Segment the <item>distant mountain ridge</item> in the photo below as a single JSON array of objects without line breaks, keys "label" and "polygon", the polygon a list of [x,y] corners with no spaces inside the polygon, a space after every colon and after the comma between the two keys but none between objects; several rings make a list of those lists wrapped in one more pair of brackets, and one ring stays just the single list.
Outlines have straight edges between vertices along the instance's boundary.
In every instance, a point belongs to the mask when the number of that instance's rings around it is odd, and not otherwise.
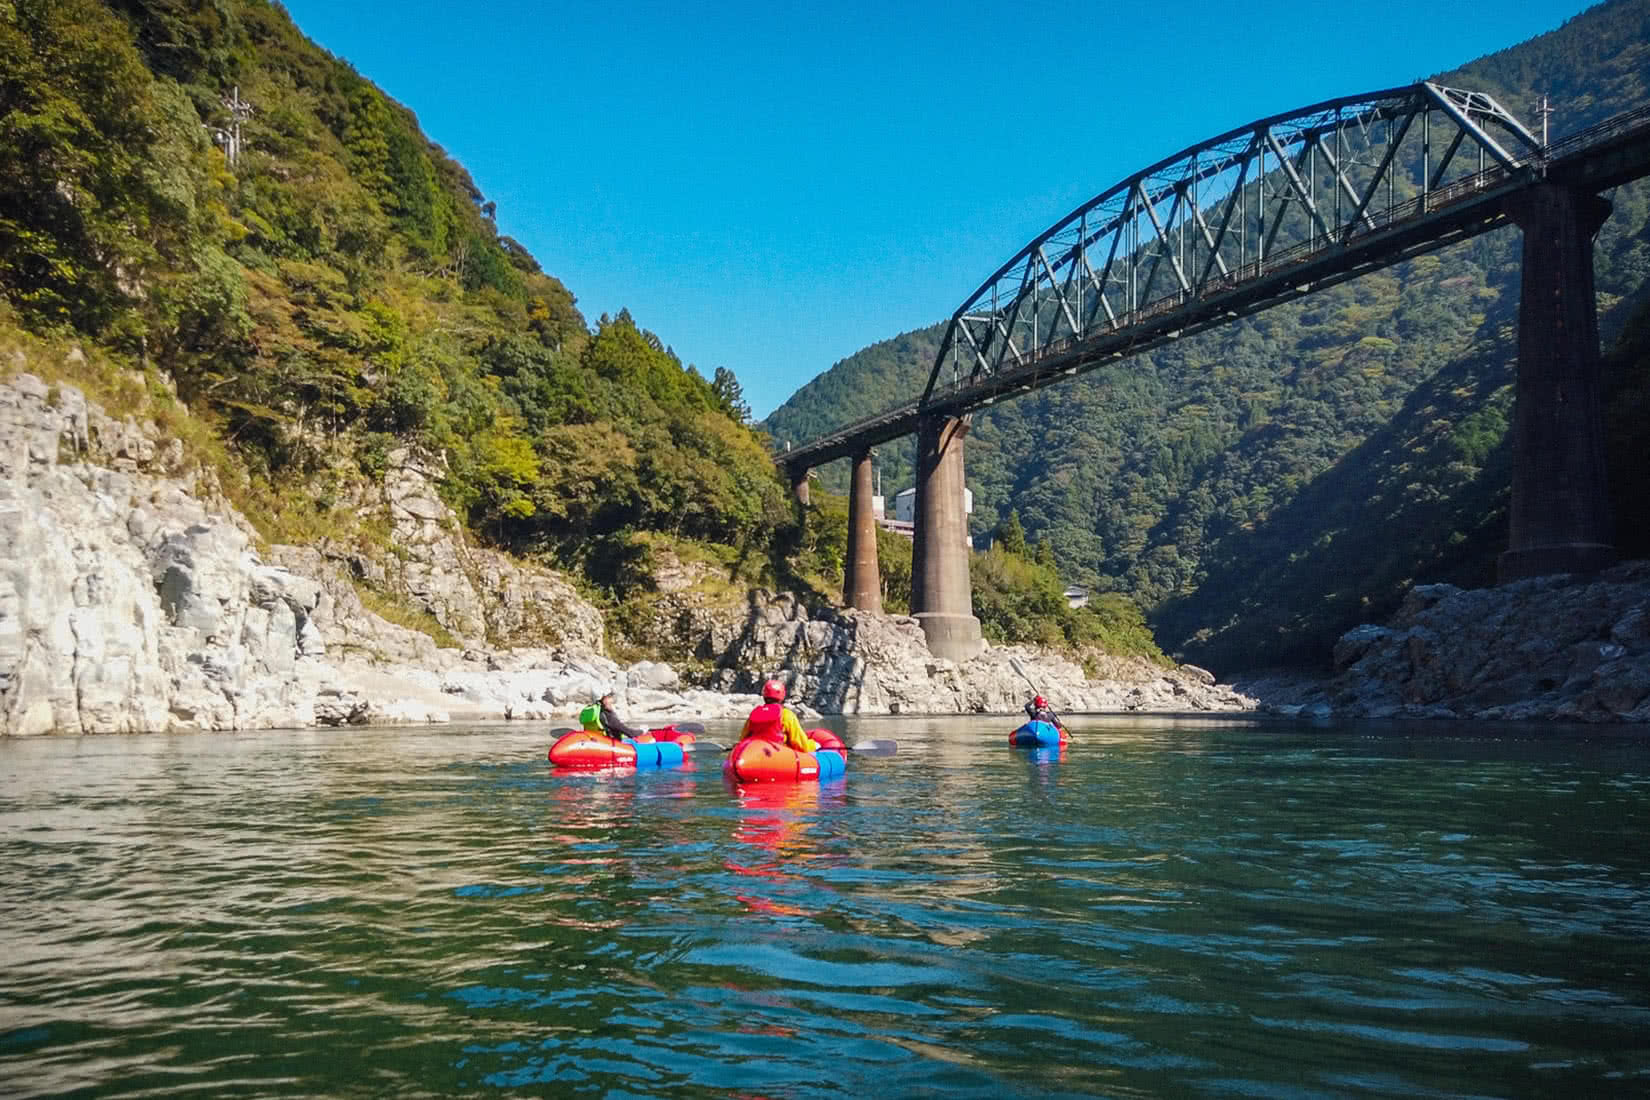
[{"label": "distant mountain ridge", "polygon": [[[1516,229],[1504,229],[978,413],[968,439],[968,480],[975,493],[975,531],[989,531],[1015,510],[1031,542],[1049,541],[1065,578],[1128,594],[1145,608],[1165,650],[1219,670],[1324,660],[1337,633],[1392,609],[1415,579],[1487,584],[1505,540],[1509,469],[1506,442],[1516,344],[1520,240]],[[1590,9],[1549,33],[1434,78],[1444,84],[1488,92],[1539,132],[1542,96],[1553,109],[1553,139],[1650,100],[1650,0],[1619,0]],[[1642,182],[1615,190],[1613,214],[1595,241],[1595,271],[1605,348],[1613,349],[1612,450],[1635,454],[1646,324],[1637,311],[1650,295],[1650,189]],[[778,439],[800,440],[920,394],[944,328],[939,323],[865,348],[799,390],[763,424]],[[1618,489],[1622,550],[1644,552],[1633,485],[1623,476]],[[879,450],[888,493],[910,484],[912,444],[904,439]],[[840,464],[820,470],[822,485],[841,491],[846,478]],[[1239,120],[1211,120],[1214,131]]]}]

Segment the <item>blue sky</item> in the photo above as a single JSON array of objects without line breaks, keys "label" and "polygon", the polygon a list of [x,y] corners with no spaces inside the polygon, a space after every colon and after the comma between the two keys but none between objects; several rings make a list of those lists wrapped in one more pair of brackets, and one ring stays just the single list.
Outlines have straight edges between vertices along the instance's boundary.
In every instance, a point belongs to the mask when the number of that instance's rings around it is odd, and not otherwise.
[{"label": "blue sky", "polygon": [[[417,113],[425,133],[460,161],[497,208],[497,223],[571,289],[589,322],[623,308],[708,377],[718,365],[734,369],[758,418],[811,379],[866,345],[944,319],[1025,242],[1089,198],[1137,169],[1239,124],[1325,99],[1408,83],[1551,30],[1589,5],[1568,0],[1498,0],[1476,5],[1397,0],[1371,6],[1196,0],[1167,4],[908,2],[812,4],[598,2],[453,4],[450,0],[284,0],[300,29]],[[1504,105],[1537,128],[1525,104]]]}]

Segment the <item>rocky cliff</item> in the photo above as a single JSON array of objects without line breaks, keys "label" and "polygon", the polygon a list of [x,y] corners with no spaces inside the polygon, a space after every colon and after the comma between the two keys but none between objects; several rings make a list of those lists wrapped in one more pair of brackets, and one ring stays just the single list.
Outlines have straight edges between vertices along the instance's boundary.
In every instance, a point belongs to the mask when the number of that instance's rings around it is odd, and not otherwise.
[{"label": "rocky cliff", "polygon": [[962,664],[931,655],[917,619],[826,607],[811,612],[790,595],[757,591],[750,593],[742,620],[710,622],[702,644],[715,655],[719,667],[710,686],[727,691],[753,691],[770,669],[784,668],[796,691],[822,712],[849,714],[1005,713],[1017,711],[1034,687],[1069,712],[1243,710],[1254,704],[1200,669],[1159,665],[1141,658],[1096,657],[1088,670],[1068,656],[1023,646],[993,646]]},{"label": "rocky cliff", "polygon": [[1283,677],[1244,678],[1239,684],[1277,712],[1317,716],[1453,718],[1636,723],[1650,721],[1650,563],[1631,561],[1591,577],[1562,575],[1533,578],[1490,589],[1466,590],[1443,584],[1415,586],[1390,623],[1361,625],[1341,636],[1334,649],[1335,674],[1320,682],[1302,682]]},{"label": "rocky cliff", "polygon": [[[434,721],[568,715],[604,688],[637,693],[636,705],[707,716],[742,714],[741,701],[702,692],[669,694],[676,677],[646,665],[627,671],[602,654],[602,616],[558,576],[464,544],[413,457],[395,456],[383,491],[398,552],[383,560],[331,549],[257,545],[257,534],[227,502],[210,473],[186,461],[180,443],[157,444],[153,425],[108,416],[75,389],[20,372],[0,388],[0,731],[8,734],[250,728],[376,721]],[[388,623],[364,607],[355,580],[371,581],[421,604],[461,645],[440,649],[429,635]],[[511,649],[522,636],[552,644]]]},{"label": "rocky cliff", "polygon": [[[392,552],[374,555],[324,539],[314,546],[261,546],[256,532],[227,501],[210,472],[188,461],[179,442],[159,443],[153,424],[109,416],[70,385],[49,385],[14,362],[14,376],[0,386],[0,732],[7,734],[245,728],[374,722],[568,718],[604,689],[617,690],[621,711],[638,721],[743,717],[761,679],[783,674],[806,713],[1013,713],[1028,693],[1027,676],[1064,711],[1244,709],[1253,704],[1203,673],[1119,660],[1088,672],[1066,658],[997,647],[962,666],[931,657],[914,620],[827,609],[811,614],[792,597],[755,592],[736,614],[704,617],[699,642],[719,667],[709,690],[684,687],[670,666],[645,661],[625,669],[604,654],[603,618],[562,576],[471,544],[434,489],[439,461],[402,450],[391,454],[383,484],[356,503],[386,520]],[[363,604],[362,591],[382,591],[427,613],[457,644],[440,647],[430,634],[387,623]]]}]

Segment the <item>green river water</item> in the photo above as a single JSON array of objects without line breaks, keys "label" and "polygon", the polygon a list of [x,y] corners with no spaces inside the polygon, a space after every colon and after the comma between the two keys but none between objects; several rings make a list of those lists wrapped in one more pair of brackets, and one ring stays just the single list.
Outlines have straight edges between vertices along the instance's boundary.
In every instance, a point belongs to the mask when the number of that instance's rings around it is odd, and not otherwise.
[{"label": "green river water", "polygon": [[1440,724],[1309,727],[1268,720],[1152,718],[1078,718],[1064,755],[1009,748],[1005,717],[832,722],[848,739],[897,738],[897,755],[852,758],[845,781],[734,792],[706,753],[688,770],[561,775],[546,767],[547,730],[523,725],[0,741],[0,1095],[9,1096],[1064,1096],[1630,1096],[1650,1093],[1650,739],[1634,731]]}]

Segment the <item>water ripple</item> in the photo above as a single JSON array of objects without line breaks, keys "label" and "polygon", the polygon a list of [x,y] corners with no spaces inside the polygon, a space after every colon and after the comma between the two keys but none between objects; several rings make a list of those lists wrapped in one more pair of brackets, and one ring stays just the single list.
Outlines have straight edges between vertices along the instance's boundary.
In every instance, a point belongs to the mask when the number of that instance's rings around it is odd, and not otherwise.
[{"label": "water ripple", "polygon": [[[40,740],[0,746],[0,1091],[8,1095],[441,1095],[483,1089],[623,1095],[1088,1095],[1605,1094],[1646,1082],[1650,1064],[1650,859],[1641,841],[1650,800],[1650,750],[1616,743],[1441,742],[1262,726],[1097,724],[1061,757],[1006,751],[992,722],[907,722],[897,757],[858,761],[844,783],[730,792],[715,769],[560,776],[544,767],[542,735],[519,727]],[[851,737],[888,737],[889,726],[868,723]]]}]

